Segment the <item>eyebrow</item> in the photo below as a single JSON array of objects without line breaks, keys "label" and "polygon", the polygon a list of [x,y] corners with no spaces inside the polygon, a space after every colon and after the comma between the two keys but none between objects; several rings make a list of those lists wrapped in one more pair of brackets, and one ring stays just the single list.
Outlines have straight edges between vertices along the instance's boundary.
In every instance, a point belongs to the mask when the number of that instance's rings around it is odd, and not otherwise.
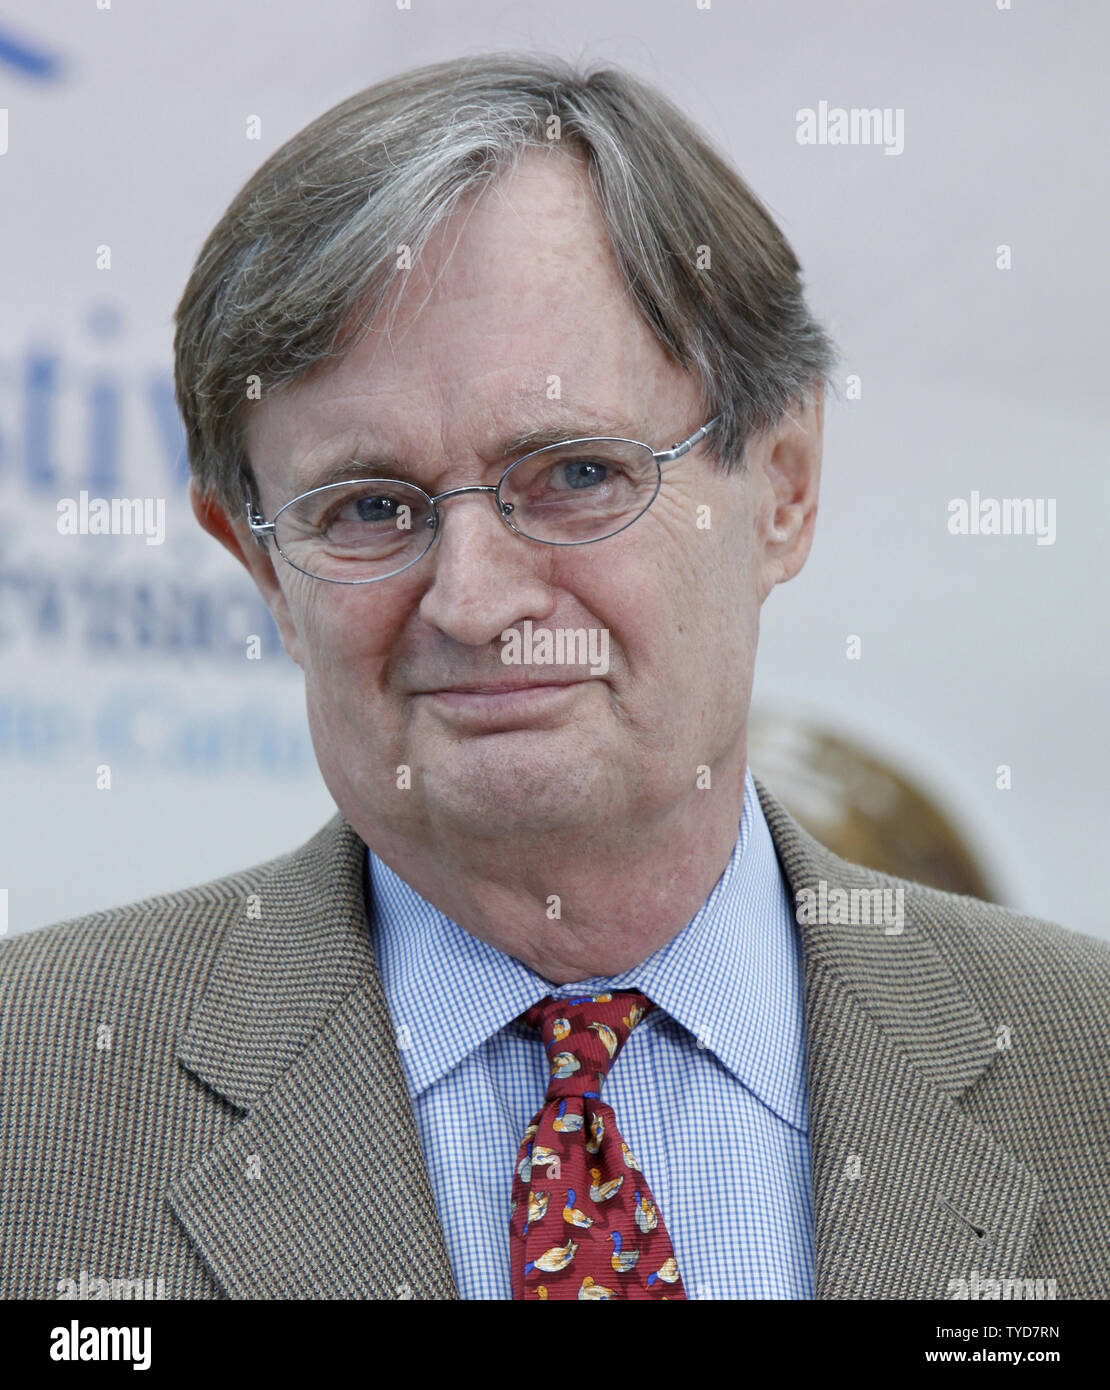
[{"label": "eyebrow", "polygon": [[[526,430],[504,439],[495,448],[494,455],[503,470],[508,464],[535,450],[579,438],[616,437],[643,440],[644,423],[612,418],[579,418],[565,426],[545,425]],[[347,448],[324,456],[300,477],[294,469],[294,495],[332,484],[366,478],[386,477],[412,481],[412,472],[394,454],[384,454],[371,449]]]}]

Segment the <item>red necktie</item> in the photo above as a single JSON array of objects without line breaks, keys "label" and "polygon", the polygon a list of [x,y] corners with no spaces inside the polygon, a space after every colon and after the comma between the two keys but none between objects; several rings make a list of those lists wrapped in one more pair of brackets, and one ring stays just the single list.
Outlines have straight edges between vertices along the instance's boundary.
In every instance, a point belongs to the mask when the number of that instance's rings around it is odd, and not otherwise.
[{"label": "red necktie", "polygon": [[605,1076],[633,1028],[655,1006],[636,990],[559,1000],[548,996],[520,1017],[541,1031],[551,1070],[544,1104],[524,1134],[514,1177],[510,1238],[513,1299],[682,1299],[686,1296],[671,1242],[644,1175],[618,1130],[612,1108],[599,1098]]}]

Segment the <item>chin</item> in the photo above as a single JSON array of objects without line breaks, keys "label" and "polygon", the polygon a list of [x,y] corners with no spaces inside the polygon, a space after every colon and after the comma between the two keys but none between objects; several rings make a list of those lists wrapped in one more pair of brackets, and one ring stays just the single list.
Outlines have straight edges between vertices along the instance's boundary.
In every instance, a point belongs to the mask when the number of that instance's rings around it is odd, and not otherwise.
[{"label": "chin", "polygon": [[580,734],[568,729],[565,735],[503,734],[454,746],[429,759],[422,777],[425,806],[434,821],[453,820],[476,838],[495,836],[525,837],[605,824],[622,802],[619,762],[612,751],[586,745]]}]

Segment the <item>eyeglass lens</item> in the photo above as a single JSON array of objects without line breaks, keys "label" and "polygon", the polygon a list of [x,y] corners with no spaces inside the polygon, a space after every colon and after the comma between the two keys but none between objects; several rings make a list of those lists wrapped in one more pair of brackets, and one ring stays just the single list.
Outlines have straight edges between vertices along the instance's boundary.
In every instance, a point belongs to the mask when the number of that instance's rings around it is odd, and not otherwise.
[{"label": "eyeglass lens", "polygon": [[[659,489],[659,467],[649,446],[612,438],[557,445],[526,456],[506,471],[499,490],[503,517],[520,535],[552,544],[579,544],[605,538],[625,528],[649,507]],[[436,537],[437,511],[423,490],[402,481],[374,480],[329,485],[304,494],[283,507],[275,518],[275,540],[281,553],[298,569],[315,577],[350,582],[388,577],[411,564],[428,549]]]}]

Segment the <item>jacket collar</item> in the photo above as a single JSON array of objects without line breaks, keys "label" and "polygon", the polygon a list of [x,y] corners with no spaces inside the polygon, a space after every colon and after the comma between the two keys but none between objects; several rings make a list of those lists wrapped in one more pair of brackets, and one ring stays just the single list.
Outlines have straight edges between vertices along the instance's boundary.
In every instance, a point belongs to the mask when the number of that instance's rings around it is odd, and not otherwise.
[{"label": "jacket collar", "polygon": [[1000,1060],[993,1028],[933,943],[946,932],[944,919],[955,920],[950,898],[847,862],[810,837],[758,783],[767,821],[795,900],[825,890],[905,889],[902,928],[800,921],[806,984],[805,1004],[817,1298],[951,1298],[953,1280],[1018,1278],[1043,1199],[1041,1180],[960,1110],[959,1098]]},{"label": "jacket collar", "polygon": [[[223,1289],[232,1298],[457,1298],[391,1020],[369,938],[364,889],[365,844],[339,814],[301,849],[278,860],[251,895],[244,877],[244,912],[227,933],[177,1053],[182,1066],[246,1116],[170,1186],[168,1200]],[[818,1298],[945,1298],[950,1279],[1018,1277],[1043,1194],[1038,1180],[959,1110],[958,1097],[997,1061],[993,1030],[931,942],[924,893],[907,894],[903,930],[892,936],[875,927],[800,923],[806,979],[806,1030]],[[874,888],[882,879],[837,857],[804,832],[757,781],[761,804],[795,902],[804,890]]]},{"label": "jacket collar", "polygon": [[227,934],[176,1055],[185,1068],[246,1116],[169,1186],[168,1201],[222,1288],[230,1298],[455,1298],[456,1289],[408,1097],[402,1065],[369,938],[363,883],[365,844],[338,814],[303,848],[277,861],[266,879],[244,895],[244,910]]}]

